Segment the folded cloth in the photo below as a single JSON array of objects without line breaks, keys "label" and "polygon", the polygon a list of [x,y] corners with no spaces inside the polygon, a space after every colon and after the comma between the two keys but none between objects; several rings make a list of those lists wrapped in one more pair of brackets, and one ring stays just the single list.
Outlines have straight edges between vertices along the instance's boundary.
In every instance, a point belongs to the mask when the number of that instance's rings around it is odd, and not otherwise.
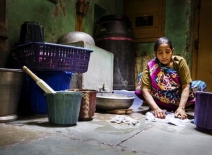
[{"label": "folded cloth", "polygon": [[131,118],[129,116],[117,115],[115,117],[111,118],[110,122],[113,123],[118,123],[116,124],[124,123],[130,125],[135,125],[139,123],[139,121]]},{"label": "folded cloth", "polygon": [[183,120],[179,118],[176,118],[174,113],[172,112],[168,112],[165,110],[164,110],[166,117],[164,119],[158,118],[157,119],[154,115],[154,112],[152,111],[148,112],[145,114],[146,120],[152,121],[155,122],[161,122],[171,124],[178,126],[185,126],[186,124],[187,123],[192,122],[188,119],[183,119]]}]

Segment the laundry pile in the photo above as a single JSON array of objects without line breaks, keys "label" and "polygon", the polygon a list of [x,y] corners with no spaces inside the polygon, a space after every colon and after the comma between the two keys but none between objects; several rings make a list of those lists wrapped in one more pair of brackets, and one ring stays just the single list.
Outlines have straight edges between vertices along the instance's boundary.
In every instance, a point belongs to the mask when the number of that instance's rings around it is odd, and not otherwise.
[{"label": "laundry pile", "polygon": [[154,115],[154,112],[152,111],[148,112],[145,114],[146,120],[152,121],[155,122],[162,122],[175,125],[178,126],[185,126],[187,122],[188,123],[192,122],[190,121],[192,120],[186,119],[183,120],[177,117],[174,116],[176,115],[172,112],[167,112],[165,109],[164,111],[166,115],[165,119],[156,118]]},{"label": "laundry pile", "polygon": [[116,123],[119,124],[124,123],[130,125],[135,125],[139,123],[139,121],[131,118],[132,117],[121,115],[116,115],[115,117],[111,118],[110,122],[112,123]]}]

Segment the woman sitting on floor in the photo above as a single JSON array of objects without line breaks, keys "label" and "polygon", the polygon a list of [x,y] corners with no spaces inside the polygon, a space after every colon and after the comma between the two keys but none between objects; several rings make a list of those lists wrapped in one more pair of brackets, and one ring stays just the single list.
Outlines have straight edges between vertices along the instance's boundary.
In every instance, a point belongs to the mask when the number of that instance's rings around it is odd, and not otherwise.
[{"label": "woman sitting on floor", "polygon": [[186,107],[195,103],[195,95],[194,97],[196,91],[206,91],[206,84],[202,81],[198,80],[196,81],[192,81],[189,68],[184,58],[179,56],[173,56],[174,50],[172,43],[168,38],[163,37],[156,40],[154,46],[155,58],[149,61],[147,65],[144,69],[141,76],[138,84],[135,93],[139,98],[147,102],[150,107],[154,112],[155,117],[160,118],[165,118],[165,114],[162,109],[172,110],[175,111],[175,115],[179,116],[183,119],[187,118],[185,111]]}]

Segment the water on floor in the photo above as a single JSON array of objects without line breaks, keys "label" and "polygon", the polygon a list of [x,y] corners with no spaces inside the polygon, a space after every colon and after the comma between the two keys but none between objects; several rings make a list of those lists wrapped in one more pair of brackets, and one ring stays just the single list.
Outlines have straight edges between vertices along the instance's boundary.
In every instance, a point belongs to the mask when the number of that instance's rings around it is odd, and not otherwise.
[{"label": "water on floor", "polygon": [[[34,116],[36,115],[21,116],[16,120],[12,122],[2,123],[0,125],[0,155],[20,155],[27,154],[36,155],[40,154],[49,155],[97,155],[145,155],[196,155],[202,154],[207,155],[211,155],[212,149],[211,145],[212,141],[212,135],[207,133],[198,131],[192,122],[187,123],[185,126],[176,126],[171,124],[159,122],[154,122],[146,120],[145,115],[149,108],[148,106],[144,106],[140,107],[142,101],[136,98],[131,108],[133,109],[133,113],[125,116],[139,121],[139,123],[135,125],[112,123],[110,120],[116,116],[116,114],[100,113],[96,113],[91,121],[79,121],[76,125],[68,127],[58,126],[50,124],[47,116]],[[194,114],[192,108],[188,113],[192,119]]]}]

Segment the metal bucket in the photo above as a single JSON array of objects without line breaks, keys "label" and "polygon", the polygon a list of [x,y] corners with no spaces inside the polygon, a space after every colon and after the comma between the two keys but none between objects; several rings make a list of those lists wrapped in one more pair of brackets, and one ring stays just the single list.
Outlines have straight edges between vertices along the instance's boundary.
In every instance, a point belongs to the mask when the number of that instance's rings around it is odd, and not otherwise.
[{"label": "metal bucket", "polygon": [[24,77],[24,74],[22,70],[20,69],[14,69],[0,68],[0,90],[0,122],[7,122],[12,121],[17,119],[17,112],[19,100],[20,95],[23,81]]}]

